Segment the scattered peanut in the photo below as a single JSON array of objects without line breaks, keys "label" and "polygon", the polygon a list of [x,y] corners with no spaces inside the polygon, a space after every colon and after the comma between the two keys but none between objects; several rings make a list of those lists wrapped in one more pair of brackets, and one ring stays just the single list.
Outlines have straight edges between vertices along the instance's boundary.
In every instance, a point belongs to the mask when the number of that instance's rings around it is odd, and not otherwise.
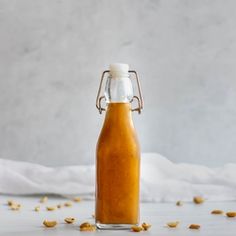
[{"label": "scattered peanut", "polygon": [[62,208],[62,204],[58,204],[57,207],[58,209]]},{"label": "scattered peanut", "polygon": [[177,201],[176,204],[178,206],[182,206],[183,204],[183,202],[181,201]]},{"label": "scattered peanut", "polygon": [[222,214],[225,213],[221,210],[214,210],[210,213],[213,214]]},{"label": "scattered peanut", "polygon": [[191,224],[190,226],[189,224],[189,229],[200,229],[200,225],[196,224]]},{"label": "scattered peanut", "polygon": [[21,205],[17,203],[12,200],[9,200],[7,203],[11,210],[19,210],[21,207]]},{"label": "scattered peanut", "polygon": [[12,205],[10,205],[10,209],[15,211],[20,210],[21,206],[20,204],[16,203],[12,203]]},{"label": "scattered peanut", "polygon": [[33,209],[37,212],[40,210],[40,206],[37,206]]},{"label": "scattered peanut", "polygon": [[71,224],[75,222],[76,220],[76,219],[72,217],[67,217],[69,218],[65,218],[64,221],[69,224]]},{"label": "scattered peanut", "polygon": [[57,225],[57,221],[52,221],[44,220],[43,222],[44,226],[49,227],[55,227]]},{"label": "scattered peanut", "polygon": [[143,228],[139,226],[137,226],[135,225],[131,227],[131,230],[134,232],[139,232],[143,230]]},{"label": "scattered peanut", "polygon": [[52,206],[48,206],[45,208],[49,211],[53,211],[56,210],[56,207]]},{"label": "scattered peanut", "polygon": [[40,203],[44,203],[48,201],[48,197],[47,196],[43,196],[40,200]]},{"label": "scattered peanut", "polygon": [[86,227],[90,227],[92,225],[88,222],[85,222],[81,224],[80,227],[81,228]]},{"label": "scattered peanut", "polygon": [[80,231],[95,231],[96,230],[96,226],[89,223],[89,222],[85,222],[81,224],[80,227]]},{"label": "scattered peanut", "polygon": [[151,225],[144,222],[143,221],[142,226],[143,230],[146,231],[150,228],[151,228]]},{"label": "scattered peanut", "polygon": [[80,197],[76,197],[72,200],[75,202],[80,202],[81,200],[81,198]]},{"label": "scattered peanut", "polygon": [[197,196],[193,198],[194,203],[197,204],[201,204],[205,201],[204,200],[201,196]]},{"label": "scattered peanut", "polygon": [[236,212],[228,212],[226,213],[227,217],[236,217]]},{"label": "scattered peanut", "polygon": [[7,202],[8,206],[10,206],[14,204],[14,201],[12,200],[8,200]]},{"label": "scattered peanut", "polygon": [[72,203],[71,202],[68,202],[64,203],[64,206],[67,207],[71,207],[72,205]]},{"label": "scattered peanut", "polygon": [[171,228],[175,228],[179,225],[179,221],[175,221],[173,222],[169,222],[168,221],[167,226]]}]

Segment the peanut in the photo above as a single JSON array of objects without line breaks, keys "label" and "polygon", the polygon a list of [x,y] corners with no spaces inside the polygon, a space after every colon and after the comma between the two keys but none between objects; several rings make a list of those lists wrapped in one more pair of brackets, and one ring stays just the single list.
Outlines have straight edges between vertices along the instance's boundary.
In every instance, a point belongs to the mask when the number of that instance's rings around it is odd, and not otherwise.
[{"label": "peanut", "polygon": [[10,206],[14,204],[14,201],[12,200],[8,200],[7,204],[9,205],[7,206]]},{"label": "peanut", "polygon": [[81,198],[80,197],[76,197],[72,200],[75,202],[80,202],[81,200]]},{"label": "peanut", "polygon": [[200,225],[196,224],[191,224],[190,226],[189,224],[189,229],[200,229]]},{"label": "peanut", "polygon": [[182,206],[183,204],[183,202],[181,201],[177,201],[176,204],[178,206]]},{"label": "peanut", "polygon": [[236,212],[228,212],[226,213],[227,217],[236,217]]},{"label": "peanut", "polygon": [[48,206],[45,208],[49,211],[53,211],[56,210],[56,207],[52,206]]},{"label": "peanut", "polygon": [[150,228],[151,228],[151,225],[144,222],[143,221],[142,226],[143,230],[146,231]]},{"label": "peanut", "polygon": [[64,203],[64,206],[67,207],[71,207],[72,205],[72,203],[71,202],[68,202]]},{"label": "peanut", "polygon": [[81,224],[80,227],[80,231],[95,231],[96,230],[96,226],[89,223],[89,222],[85,222]]},{"label": "peanut", "polygon": [[69,224],[71,224],[75,222],[76,220],[76,219],[72,217],[67,217],[69,218],[65,218],[64,221]]},{"label": "peanut", "polygon": [[21,206],[20,204],[14,203],[10,206],[10,209],[15,211],[20,210]]},{"label": "peanut", "polygon": [[194,203],[197,204],[201,204],[205,201],[204,200],[201,196],[197,196],[193,198]]},{"label": "peanut", "polygon": [[139,232],[143,230],[143,228],[139,226],[137,226],[135,225],[131,227],[131,230],[134,232]]},{"label": "peanut", "polygon": [[40,203],[44,203],[48,201],[48,197],[47,196],[43,196],[40,200]]},{"label": "peanut", "polygon": [[178,226],[179,222],[180,221],[175,221],[173,222],[169,222],[168,221],[167,226],[171,228],[176,228]]},{"label": "peanut", "polygon": [[44,220],[43,222],[44,226],[48,227],[52,228],[50,227],[55,227],[57,225],[57,221],[52,221]]},{"label": "peanut", "polygon": [[222,214],[225,213],[221,210],[214,210],[210,213],[213,214]]}]

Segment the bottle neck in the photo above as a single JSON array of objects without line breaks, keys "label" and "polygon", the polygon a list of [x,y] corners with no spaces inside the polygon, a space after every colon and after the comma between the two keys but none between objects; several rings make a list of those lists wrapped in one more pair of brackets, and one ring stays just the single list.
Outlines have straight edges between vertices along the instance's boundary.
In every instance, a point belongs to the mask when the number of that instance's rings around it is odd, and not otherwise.
[{"label": "bottle neck", "polygon": [[111,75],[107,78],[105,90],[105,95],[106,103],[130,103],[133,98],[133,89],[131,81],[128,74],[127,75],[121,76],[117,77],[119,76],[114,77],[114,75]]}]

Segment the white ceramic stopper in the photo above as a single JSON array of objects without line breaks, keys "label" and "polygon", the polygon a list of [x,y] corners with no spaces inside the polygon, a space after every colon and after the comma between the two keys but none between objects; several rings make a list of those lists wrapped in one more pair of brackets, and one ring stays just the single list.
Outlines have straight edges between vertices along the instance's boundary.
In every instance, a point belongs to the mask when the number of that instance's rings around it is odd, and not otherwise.
[{"label": "white ceramic stopper", "polygon": [[114,64],[110,64],[109,68],[111,76],[115,78],[116,77],[126,77],[128,76],[129,66],[128,64],[118,63],[112,63]]}]

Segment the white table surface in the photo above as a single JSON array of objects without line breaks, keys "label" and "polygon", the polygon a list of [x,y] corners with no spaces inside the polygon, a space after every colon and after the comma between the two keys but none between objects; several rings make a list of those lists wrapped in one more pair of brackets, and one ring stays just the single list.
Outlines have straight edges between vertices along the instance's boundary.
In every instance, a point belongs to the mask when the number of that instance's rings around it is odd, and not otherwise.
[{"label": "white table surface", "polygon": [[[206,236],[211,235],[218,236],[236,235],[236,218],[228,218],[223,215],[211,215],[210,212],[214,209],[221,209],[225,211],[236,211],[236,202],[206,202],[201,205],[196,205],[192,203],[185,203],[180,208],[173,203],[141,203],[141,222],[145,221],[153,225],[149,232],[134,233],[127,230],[125,231],[110,231],[82,232],[79,231],[79,224],[85,221],[93,222],[94,221],[91,215],[94,213],[94,201],[82,201],[79,203],[73,203],[73,207],[64,207],[55,211],[47,211],[44,206],[52,206],[57,204],[66,202],[66,199],[55,197],[49,197],[48,203],[40,204],[39,201],[39,197],[26,197],[4,196],[0,196],[0,235],[9,236],[15,235],[20,236],[27,236],[31,235],[36,236],[46,236],[53,235],[58,236],[99,235],[103,236],[108,235],[131,235],[138,234],[151,236],[153,235],[157,236],[159,235],[163,236],[172,235],[176,236],[195,235],[202,235]],[[9,200],[14,200],[23,205],[20,211],[14,211],[10,210],[6,203]],[[41,224],[45,219],[52,220],[56,220],[60,223],[54,228],[46,228]],[[177,220],[181,222],[178,228],[174,229],[168,228],[164,225],[168,222]],[[73,225],[64,224],[64,217],[75,217],[79,220]],[[201,230],[192,230],[188,229],[188,225],[192,223],[201,224]],[[38,205],[42,206],[39,212],[34,212],[34,207]]]}]

